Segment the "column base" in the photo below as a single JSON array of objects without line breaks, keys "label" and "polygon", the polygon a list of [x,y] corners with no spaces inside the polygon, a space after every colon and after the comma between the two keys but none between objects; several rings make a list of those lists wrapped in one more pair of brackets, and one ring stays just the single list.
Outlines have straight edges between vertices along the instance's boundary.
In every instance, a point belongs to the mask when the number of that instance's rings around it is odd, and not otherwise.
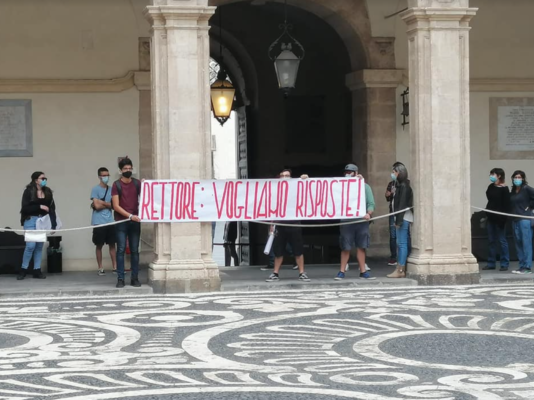
[{"label": "column base", "polygon": [[407,278],[413,279],[417,281],[419,285],[467,285],[478,284],[480,281],[480,275],[478,261],[471,255],[459,254],[457,255],[440,255],[429,257],[421,257],[416,255],[408,259],[407,274]]},{"label": "column base", "polygon": [[154,293],[161,294],[186,293],[211,292],[220,290],[221,284],[218,267],[215,263],[201,260],[179,260],[181,261],[155,262],[150,264],[148,272],[148,283],[153,289]]}]

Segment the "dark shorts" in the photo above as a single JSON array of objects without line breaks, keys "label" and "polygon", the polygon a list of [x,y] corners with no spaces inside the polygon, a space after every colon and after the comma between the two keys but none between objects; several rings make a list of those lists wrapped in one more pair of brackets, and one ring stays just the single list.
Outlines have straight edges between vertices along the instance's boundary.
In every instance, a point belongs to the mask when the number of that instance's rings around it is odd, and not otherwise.
[{"label": "dark shorts", "polygon": [[353,248],[358,248],[365,249],[369,247],[370,240],[369,227],[369,222],[363,222],[363,223],[344,225],[340,227],[340,247],[342,251],[349,251]]},{"label": "dark shorts", "polygon": [[92,242],[97,246],[100,246],[105,244],[112,245],[116,244],[116,240],[115,225],[110,225],[112,226],[96,227],[93,230]]},{"label": "dark shorts", "polygon": [[299,256],[303,255],[303,247],[302,228],[296,227],[277,227],[277,233],[273,244],[273,248],[275,257],[283,257],[286,249],[286,245],[289,243],[292,249],[294,256]]}]

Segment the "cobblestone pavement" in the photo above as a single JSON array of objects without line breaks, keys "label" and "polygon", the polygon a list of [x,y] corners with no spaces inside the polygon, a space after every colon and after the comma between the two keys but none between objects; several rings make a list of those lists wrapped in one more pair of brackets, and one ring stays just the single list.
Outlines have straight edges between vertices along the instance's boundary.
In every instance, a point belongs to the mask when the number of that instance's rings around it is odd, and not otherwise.
[{"label": "cobblestone pavement", "polygon": [[534,286],[529,285],[461,287],[405,287],[204,294],[175,296],[138,295],[134,296],[8,299],[0,300],[0,399],[97,400],[101,399],[180,400],[220,399],[297,400],[360,399],[370,400],[473,399],[493,400],[534,399]]}]

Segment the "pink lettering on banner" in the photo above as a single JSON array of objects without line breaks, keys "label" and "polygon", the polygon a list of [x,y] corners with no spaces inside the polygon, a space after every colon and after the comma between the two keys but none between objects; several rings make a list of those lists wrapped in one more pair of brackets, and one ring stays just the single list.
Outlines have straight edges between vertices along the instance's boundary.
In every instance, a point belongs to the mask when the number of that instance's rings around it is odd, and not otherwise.
[{"label": "pink lettering on banner", "polygon": [[364,214],[365,203],[361,197],[363,193],[363,181],[359,179],[331,178],[319,178],[321,179],[261,180],[228,180],[206,181],[176,180],[158,180],[144,181],[141,202],[141,218],[146,222],[244,221],[261,220],[267,221],[300,220],[318,220],[341,219],[359,217]]}]

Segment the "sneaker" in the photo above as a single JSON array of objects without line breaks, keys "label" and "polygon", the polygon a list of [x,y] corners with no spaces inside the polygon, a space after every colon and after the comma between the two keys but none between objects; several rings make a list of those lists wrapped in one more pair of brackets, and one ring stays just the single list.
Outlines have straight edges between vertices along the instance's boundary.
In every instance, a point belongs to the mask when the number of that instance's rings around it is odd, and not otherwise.
[{"label": "sneaker", "polygon": [[396,259],[390,258],[388,261],[387,265],[390,266],[397,266],[397,262]]},{"label": "sneaker", "polygon": [[125,284],[124,280],[122,279],[118,279],[116,286],[116,288],[124,288]]},{"label": "sneaker", "polygon": [[103,268],[102,268],[98,270],[98,275],[100,276],[104,276],[105,274],[105,272]]},{"label": "sneaker", "polygon": [[42,272],[40,269],[33,271],[33,278],[36,279],[46,279],[46,277]]},{"label": "sneaker", "polygon": [[501,266],[499,271],[503,272],[504,271],[508,271],[508,267],[503,267]]},{"label": "sneaker", "polygon": [[345,277],[345,273],[340,271],[339,273],[338,271],[338,273],[334,279],[337,280],[343,280]]},{"label": "sneaker", "polygon": [[375,277],[371,277],[370,273],[368,272],[364,272],[366,273],[360,273],[360,279],[373,280],[377,279]]},{"label": "sneaker", "polygon": [[515,273],[523,275],[524,274],[532,274],[532,273],[531,269],[525,268],[521,268],[521,269],[515,272]]},{"label": "sneaker", "polygon": [[21,269],[16,279],[19,280],[24,280],[26,276],[26,272],[28,272],[24,269]]},{"label": "sneaker", "polygon": [[295,270],[298,270],[299,269],[298,265],[293,265],[295,266],[291,269]]},{"label": "sneaker", "polygon": [[266,279],[266,282],[275,282],[280,280],[279,275],[275,273],[273,273],[268,277],[270,278]]},{"label": "sneaker", "polygon": [[136,287],[141,287],[141,284],[137,278],[132,278],[131,281],[131,286]]},{"label": "sneaker", "polygon": [[299,280],[305,282],[310,282],[310,278],[308,277],[306,273],[303,273],[299,274]]},{"label": "sneaker", "polygon": [[513,274],[523,274],[523,271],[526,269],[522,267],[518,269],[512,271]]},{"label": "sneaker", "polygon": [[[371,270],[369,266],[368,266],[366,262],[365,267],[365,271],[369,271]],[[349,269],[349,264],[347,264],[346,267],[345,271],[347,272]],[[357,265],[359,265],[358,263]]]},{"label": "sneaker", "polygon": [[115,269],[113,269],[112,272],[113,274],[117,274],[117,270]]},{"label": "sneaker", "polygon": [[482,270],[494,270],[497,268],[494,266],[489,266],[487,265],[483,267]]},{"label": "sneaker", "polygon": [[266,265],[268,266],[262,267],[261,266],[260,270],[265,271],[273,270],[274,268],[274,266]]}]

